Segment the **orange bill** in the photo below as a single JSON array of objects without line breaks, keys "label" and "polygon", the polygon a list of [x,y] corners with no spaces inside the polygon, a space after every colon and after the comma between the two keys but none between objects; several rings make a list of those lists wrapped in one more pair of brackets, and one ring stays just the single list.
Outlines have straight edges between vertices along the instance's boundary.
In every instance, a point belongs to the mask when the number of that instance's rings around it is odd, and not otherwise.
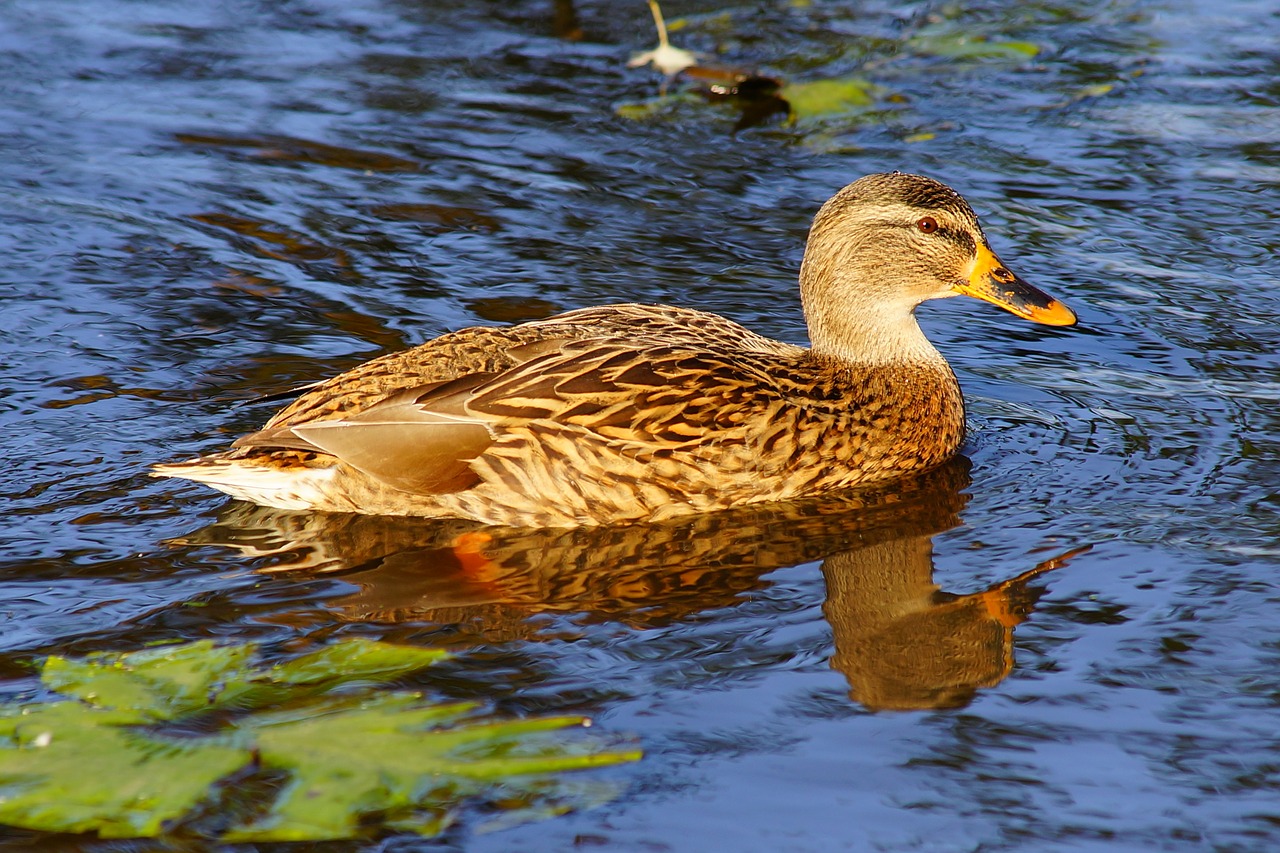
[{"label": "orange bill", "polygon": [[979,245],[977,256],[967,279],[962,279],[953,287],[956,292],[998,305],[1016,315],[1035,322],[1055,326],[1069,326],[1078,322],[1075,313],[1062,303],[1024,281],[1005,268],[996,255],[986,245]]}]

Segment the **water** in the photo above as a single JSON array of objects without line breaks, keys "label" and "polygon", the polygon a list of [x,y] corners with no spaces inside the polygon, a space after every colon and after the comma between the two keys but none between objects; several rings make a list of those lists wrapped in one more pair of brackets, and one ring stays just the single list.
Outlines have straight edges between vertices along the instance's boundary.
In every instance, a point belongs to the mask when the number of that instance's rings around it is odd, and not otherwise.
[{"label": "water", "polygon": [[[588,712],[604,730],[634,735],[647,759],[612,772],[627,792],[604,808],[484,836],[461,827],[442,845],[466,850],[1273,849],[1280,844],[1276,588],[1280,549],[1280,286],[1274,272],[1280,168],[1280,15],[1251,1],[923,4],[669,5],[668,17],[691,16],[678,43],[797,81],[859,72],[891,93],[862,121],[732,130],[731,110],[685,105],[674,120],[628,121],[615,108],[656,94],[658,80],[624,61],[654,42],[645,4],[580,4],[581,41],[556,37],[554,3],[252,2],[210,4],[12,0],[0,10],[1,368],[5,524],[0,527],[0,690],[32,696],[28,663],[42,656],[210,637],[296,648],[350,634],[455,648],[461,656],[426,685],[440,695],[479,698],[503,713]],[[1022,276],[1065,300],[1082,315],[1078,329],[1036,328],[966,299],[925,307],[921,319],[963,380],[974,430],[963,463],[890,504],[678,525],[601,540],[581,533],[497,537],[478,572],[447,550],[455,531],[367,520],[331,527],[229,503],[194,486],[145,477],[146,466],[221,447],[267,415],[232,403],[318,377],[449,329],[622,300],[671,302],[718,311],[773,337],[805,340],[793,282],[809,218],[826,196],[861,173],[893,168],[925,172],[956,186],[980,213],[997,252]],[[922,31],[1037,43],[1035,59],[923,55],[903,45]],[[13,834],[14,843],[92,848],[96,843]],[[258,572],[309,560],[329,572]],[[432,846],[394,837],[385,848]]]}]

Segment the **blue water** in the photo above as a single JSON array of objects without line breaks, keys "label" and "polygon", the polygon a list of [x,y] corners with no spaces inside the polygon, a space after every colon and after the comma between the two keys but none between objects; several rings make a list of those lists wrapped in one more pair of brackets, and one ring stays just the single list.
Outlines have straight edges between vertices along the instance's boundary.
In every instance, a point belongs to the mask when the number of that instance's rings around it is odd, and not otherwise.
[{"label": "blue water", "polygon": [[[626,786],[620,798],[593,810],[485,835],[467,820],[440,845],[469,850],[1269,850],[1280,846],[1277,569],[1280,564],[1280,218],[1280,13],[1254,2],[924,3],[668,4],[678,44],[795,82],[857,74],[885,89],[874,109],[805,125],[774,121],[735,133],[732,107],[692,102],[644,121],[621,117],[617,108],[657,96],[659,78],[624,63],[655,40],[644,3],[579,4],[580,40],[557,37],[552,3],[250,2],[218,3],[13,0],[0,7],[0,458],[8,472],[0,537],[0,690],[15,698],[34,694],[28,663],[43,656],[211,637],[293,649],[351,634],[453,648],[460,656],[423,688],[517,714],[574,710],[645,748],[645,761],[599,774]],[[859,175],[898,167],[946,180],[971,200],[1003,260],[1081,314],[1077,329],[1036,328],[968,299],[923,307],[922,322],[961,376],[970,409],[969,463],[901,502],[807,520],[752,518],[601,539],[528,535],[495,541],[492,564],[478,577],[449,557],[443,532],[367,522],[332,526],[253,513],[193,485],[147,478],[146,466],[222,447],[266,418],[267,409],[233,406],[467,324],[511,321],[626,299],[713,309],[782,340],[806,340],[794,282],[808,220],[825,197]],[[920,48],[919,34],[1035,43],[1039,54],[944,56]],[[1074,555],[1015,590],[1005,632],[980,594],[1069,552]],[[13,835],[40,848],[94,847],[92,840]],[[261,573],[306,559],[330,571]],[[430,846],[403,836],[351,848]],[[967,630],[988,630],[988,644],[962,645]]]}]

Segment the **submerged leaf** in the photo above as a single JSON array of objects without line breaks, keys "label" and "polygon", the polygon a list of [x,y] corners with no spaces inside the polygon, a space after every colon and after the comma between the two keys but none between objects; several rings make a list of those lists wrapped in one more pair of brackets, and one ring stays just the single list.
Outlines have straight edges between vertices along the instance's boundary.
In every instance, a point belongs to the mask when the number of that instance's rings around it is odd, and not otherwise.
[{"label": "submerged leaf", "polygon": [[878,120],[877,101],[892,100],[887,90],[859,77],[848,77],[786,84],[778,93],[788,106],[788,122],[805,133],[807,144],[820,143],[826,132],[842,132],[863,123]]},{"label": "submerged leaf", "polygon": [[[528,735],[582,725],[583,718],[565,717],[490,723],[458,722],[475,707],[467,704],[422,707],[420,697],[412,694],[395,694],[352,702],[306,718],[248,719],[244,725],[253,731],[264,765],[290,770],[291,781],[264,819],[228,834],[229,841],[295,841],[346,838],[354,834],[366,816],[378,812],[403,826],[414,824],[420,833],[444,826],[444,811],[459,799],[482,792],[487,782],[515,777],[610,765],[639,759],[638,751],[604,751],[559,740],[530,739]],[[425,810],[433,816],[424,821],[415,816]]]},{"label": "submerged leaf", "polygon": [[803,120],[848,114],[873,105],[877,96],[885,90],[863,79],[855,77],[842,78],[790,83],[782,87],[779,94],[790,106],[793,120]]},{"label": "submerged leaf", "polygon": [[155,720],[168,720],[212,706],[227,683],[245,679],[249,675],[248,662],[256,648],[252,645],[218,647],[211,641],[200,641],[180,646],[166,646],[133,653],[102,653],[75,660],[54,656],[47,658],[41,674],[43,683],[49,688],[100,707],[139,710]]},{"label": "submerged leaf", "polygon": [[363,680],[387,680],[419,670],[449,657],[449,653],[442,650],[390,644],[359,638],[352,638],[320,649],[271,668],[265,675],[267,679],[280,684],[308,684],[324,682]]},{"label": "submerged leaf", "polygon": [[[0,713],[0,823],[53,832],[94,832],[112,838],[156,836],[189,816],[231,774],[250,768],[263,781],[286,779],[270,810],[250,825],[230,828],[226,840],[293,841],[349,838],[373,823],[431,836],[450,824],[463,798],[496,792],[527,820],[561,813],[607,796],[597,787],[557,787],[547,774],[637,760],[637,749],[610,749],[598,740],[564,740],[561,730],[587,722],[578,716],[506,721],[477,721],[475,703],[432,704],[415,692],[373,693],[369,683],[388,680],[448,657],[446,652],[356,639],[341,642],[267,669],[250,665],[255,646],[218,647],[208,641],[126,654],[100,654],[81,660],[49,657],[41,674],[46,685],[81,699],[26,705]],[[204,726],[225,725],[216,735],[192,735],[192,716]],[[164,735],[157,723],[184,723],[183,736]],[[237,789],[223,792],[234,803]],[[199,716],[214,708],[222,715]]]},{"label": "submerged leaf", "polygon": [[701,116],[697,111],[705,108],[705,99],[690,91],[678,91],[642,101],[621,103],[615,107],[615,111],[620,117],[632,120],[652,120],[657,119],[670,120],[697,119]]},{"label": "submerged leaf", "polygon": [[1034,57],[1040,52],[1039,46],[1031,42],[1010,40],[990,41],[985,35],[954,32],[936,32],[918,35],[908,40],[908,47],[916,52],[956,59],[986,59],[990,58],[1027,59]]},{"label": "submerged leaf", "polygon": [[0,731],[8,740],[0,745],[0,823],[53,832],[95,832],[105,838],[158,836],[166,823],[180,819],[206,797],[211,787],[219,780],[251,762],[251,750],[219,739],[159,739],[129,727],[145,718],[138,710],[96,708],[70,700],[34,706],[0,718]]},{"label": "submerged leaf", "polygon": [[250,662],[257,649],[256,645],[216,646],[211,640],[128,653],[101,653],[78,661],[51,655],[42,669],[42,681],[50,688],[101,707],[138,709],[154,720],[171,720],[197,711],[230,708],[245,710],[277,704],[286,696],[296,699],[326,692],[356,682],[383,682],[416,671],[448,657],[448,652],[354,638],[344,640],[263,671],[251,668]]},{"label": "submerged leaf", "polygon": [[573,811],[595,807],[613,801],[623,790],[619,783],[607,780],[555,777],[545,777],[535,780],[524,780],[519,790],[498,789],[494,800],[501,812],[478,826],[476,830],[482,834],[548,819]]}]

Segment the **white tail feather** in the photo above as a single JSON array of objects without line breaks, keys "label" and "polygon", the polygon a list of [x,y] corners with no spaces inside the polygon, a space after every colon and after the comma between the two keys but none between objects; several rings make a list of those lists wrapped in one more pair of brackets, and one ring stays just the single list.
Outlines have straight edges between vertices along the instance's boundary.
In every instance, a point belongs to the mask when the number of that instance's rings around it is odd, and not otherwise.
[{"label": "white tail feather", "polygon": [[231,496],[263,506],[289,510],[309,510],[324,502],[327,485],[334,475],[333,468],[311,468],[283,470],[271,467],[247,465],[241,462],[231,463],[220,463],[201,460],[199,464],[187,463],[153,466],[152,476],[180,478],[202,483]]}]

